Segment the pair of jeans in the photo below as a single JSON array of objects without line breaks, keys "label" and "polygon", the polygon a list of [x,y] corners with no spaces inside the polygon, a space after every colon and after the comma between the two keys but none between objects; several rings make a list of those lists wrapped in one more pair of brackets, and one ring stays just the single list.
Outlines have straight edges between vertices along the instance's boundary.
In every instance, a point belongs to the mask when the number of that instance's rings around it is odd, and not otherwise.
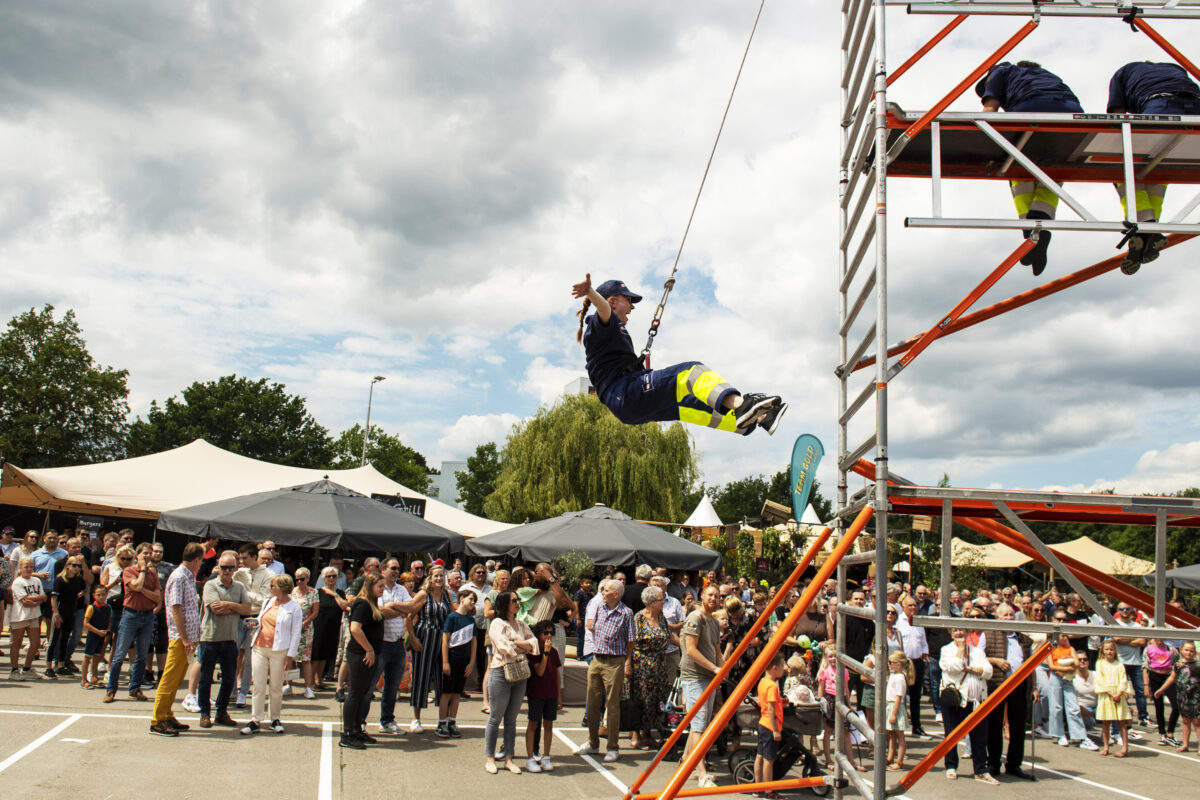
[{"label": "pair of jeans", "polygon": [[[1086,729],[1083,722],[1078,700],[1072,680],[1052,672],[1049,678],[1049,731],[1052,737],[1057,739],[1067,736],[1072,741],[1079,741],[1086,738]],[[1066,717],[1066,724],[1064,728],[1064,710]]]},{"label": "pair of jeans", "polygon": [[181,639],[169,639],[166,662],[159,681],[155,696],[152,720],[152,724],[157,724],[173,717],[172,708],[179,688],[186,676],[191,659]]},{"label": "pair of jeans", "polygon": [[527,680],[511,683],[505,679],[503,668],[492,668],[489,673],[488,686],[490,711],[485,731],[485,755],[489,758],[495,757],[497,740],[501,723],[503,723],[503,751],[507,759],[515,759],[515,742],[517,718],[524,698]]},{"label": "pair of jeans", "polygon": [[367,693],[363,701],[360,716],[360,727],[364,729],[370,712],[371,700],[371,688],[377,685],[380,674],[385,678],[381,698],[380,725],[395,721],[395,704],[405,664],[406,654],[403,637],[393,642],[384,642],[377,651],[374,665],[369,679]]},{"label": "pair of jeans", "polygon": [[110,693],[116,693],[121,670],[129,649],[136,644],[135,656],[130,677],[129,692],[139,691],[144,675],[146,659],[154,632],[154,611],[125,608],[122,613],[106,689]]},{"label": "pair of jeans", "polygon": [[[931,657],[928,666],[929,685],[931,705],[935,713],[944,715],[944,711],[940,697],[941,669],[939,660]],[[852,673],[852,677],[856,674],[857,673]]]},{"label": "pair of jeans", "polygon": [[198,690],[198,702],[202,716],[211,716],[211,690],[215,665],[219,664],[221,669],[221,680],[216,701],[216,715],[227,714],[228,704],[236,682],[236,669],[238,650],[236,641],[225,641],[201,642],[198,646],[198,656],[201,666]]},{"label": "pair of jeans", "polygon": [[1136,702],[1139,721],[1148,721],[1148,712],[1146,694],[1142,668],[1140,664],[1136,665],[1125,664],[1124,667],[1132,688]]},{"label": "pair of jeans", "polygon": [[1049,683],[1049,668],[1042,664],[1035,671],[1035,679],[1039,698],[1037,702],[1033,704],[1032,712],[1034,725],[1039,726],[1044,725],[1048,719],[1049,697],[1050,692]]},{"label": "pair of jeans", "polygon": [[[368,709],[367,697],[373,684],[374,667],[365,664],[363,652],[346,648],[345,657],[348,673],[348,683],[343,708],[343,736],[347,736],[363,731]],[[378,652],[374,663],[378,665]]]},{"label": "pair of jeans", "polygon": [[[987,754],[987,738],[988,722],[986,718],[977,723],[969,732],[970,754],[975,776],[988,773]],[[975,703],[971,702],[964,707],[958,706],[942,706],[944,732],[947,737],[975,708]],[[945,768],[957,770],[959,763],[957,748],[952,748],[946,753],[944,761]]]},{"label": "pair of jeans", "polygon": [[[84,612],[86,611],[86,604],[77,610],[73,627],[69,638],[67,642],[64,661],[69,663],[73,658],[79,643],[84,640],[83,633]],[[89,596],[91,587],[89,585]]]}]

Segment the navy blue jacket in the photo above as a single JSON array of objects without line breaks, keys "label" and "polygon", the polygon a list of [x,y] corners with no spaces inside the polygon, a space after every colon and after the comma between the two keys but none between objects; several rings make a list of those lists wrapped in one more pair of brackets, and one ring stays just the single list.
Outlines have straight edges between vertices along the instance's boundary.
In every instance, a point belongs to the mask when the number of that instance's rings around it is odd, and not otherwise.
[{"label": "navy blue jacket", "polygon": [[1117,109],[1122,109],[1127,113],[1142,113],[1147,99],[1153,95],[1163,93],[1177,93],[1190,94],[1194,97],[1200,97],[1200,88],[1188,78],[1187,72],[1180,65],[1168,63],[1133,62],[1122,67],[1113,76],[1110,82],[1107,112],[1112,113]]},{"label": "navy blue jacket", "polygon": [[[981,99],[995,98],[1004,111],[1037,110],[1075,110],[1079,108],[1078,99],[1069,87],[1056,75],[1039,67],[1023,67],[1002,61],[989,72]],[[1030,102],[1039,101],[1061,101],[1062,108],[1050,108],[1039,102],[1038,108],[1030,107]]]}]

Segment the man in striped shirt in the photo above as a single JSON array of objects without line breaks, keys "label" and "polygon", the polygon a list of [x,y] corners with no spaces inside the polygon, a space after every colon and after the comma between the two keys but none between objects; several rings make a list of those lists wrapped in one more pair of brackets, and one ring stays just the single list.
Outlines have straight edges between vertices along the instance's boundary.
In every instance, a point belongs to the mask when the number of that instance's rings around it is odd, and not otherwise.
[{"label": "man in striped shirt", "polygon": [[620,703],[625,678],[632,675],[633,612],[621,601],[624,587],[619,580],[609,579],[600,583],[600,596],[604,602],[590,604],[587,612],[586,625],[591,635],[593,645],[587,680],[587,710],[589,741],[575,750],[576,755],[587,755],[598,751],[601,707],[606,706],[607,748],[603,761],[611,763],[619,759]]}]

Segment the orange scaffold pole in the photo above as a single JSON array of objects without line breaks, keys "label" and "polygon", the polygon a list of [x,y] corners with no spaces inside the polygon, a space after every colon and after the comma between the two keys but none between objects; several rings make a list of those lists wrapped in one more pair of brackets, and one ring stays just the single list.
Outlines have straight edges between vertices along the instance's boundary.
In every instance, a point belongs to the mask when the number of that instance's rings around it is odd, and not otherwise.
[{"label": "orange scaffold pole", "polygon": [[[833,573],[841,559],[848,553],[854,542],[874,513],[872,506],[866,506],[861,510],[848,531],[842,536],[828,560],[819,570],[790,612],[706,729],[695,749],[686,757],[658,796],[659,800],[674,800],[681,792],[683,785],[729,722],[741,702],[758,679],[821,589],[823,584]],[[729,793],[742,792],[741,786],[726,787]],[[719,673],[710,683],[710,688],[724,677]]]},{"label": "orange scaffold pole", "polygon": [[1129,23],[1134,27],[1144,33],[1170,55],[1195,78],[1200,80],[1200,69],[1151,26],[1147,23],[1145,19],[1134,15]]},{"label": "orange scaffold pole", "polygon": [[[1061,561],[1069,568],[1086,584],[1145,611],[1153,610],[1153,596],[1071,557],[1055,551]],[[956,521],[971,529],[1045,564],[1043,556],[1016,531],[994,520],[965,517],[955,517]],[[1168,605],[1165,610],[1167,624],[1189,628],[1200,628],[1200,618],[1185,611]],[[874,480],[875,465],[871,462],[861,459],[850,469],[861,476]],[[910,481],[889,471],[889,483],[903,485],[915,485]]]},{"label": "orange scaffold pole", "polygon": [[1051,649],[1049,642],[1045,642],[1037,648],[1015,673],[1007,678],[985,701],[978,706],[947,736],[901,778],[899,785],[905,790],[909,789],[966,736],[976,725],[984,720],[1013,690],[1022,685],[1034,671]]},{"label": "orange scaffold pole", "polygon": [[951,32],[965,21],[968,15],[960,14],[954,18],[942,29],[924,45],[920,48],[906,61],[886,77],[886,85],[891,86],[893,82],[906,72],[931,50]]},{"label": "orange scaffold pole", "polygon": [[[710,796],[715,796],[725,794],[745,794],[769,791],[792,791],[825,785],[825,777],[821,777],[798,778],[720,786],[704,788],[699,787],[680,790],[676,797],[680,798]],[[661,795],[657,793],[650,792],[636,795],[632,800],[657,800]]]},{"label": "orange scaffold pole", "polygon": [[798,581],[831,536],[832,529],[826,526],[811,544],[801,560],[770,601],[762,613],[757,617],[743,640],[732,653],[722,669],[701,695],[698,701],[686,713],[676,728],[659,750],[650,764],[626,791],[625,800],[632,798],[685,732],[698,711],[717,690],[722,680],[742,656],[791,589]]}]

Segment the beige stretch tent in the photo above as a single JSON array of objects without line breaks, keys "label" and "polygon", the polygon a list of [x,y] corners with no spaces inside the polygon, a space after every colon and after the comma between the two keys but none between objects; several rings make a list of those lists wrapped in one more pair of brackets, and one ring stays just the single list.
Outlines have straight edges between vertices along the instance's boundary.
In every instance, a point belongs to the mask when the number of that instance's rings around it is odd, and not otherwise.
[{"label": "beige stretch tent", "polygon": [[157,519],[161,512],[319,480],[324,477],[363,494],[398,495],[426,500],[425,520],[470,538],[507,529],[513,526],[481,518],[411,490],[379,473],[372,465],[343,470],[310,469],[273,464],[238,455],[198,439],[187,445],[147,456],[97,464],[55,468],[24,470],[5,462],[0,483],[0,504],[12,505],[99,516]]},{"label": "beige stretch tent", "polygon": [[[1085,536],[1074,540],[1053,545],[1051,549],[1057,553],[1077,559],[1111,575],[1131,576],[1148,574],[1154,571],[1153,563],[1132,557],[1104,546]],[[1034,560],[1029,557],[1003,544],[972,545],[956,537],[952,539],[952,565],[957,566],[978,567],[984,569],[1009,569],[1021,567]]]},{"label": "beige stretch tent", "polygon": [[955,566],[964,567],[975,567],[985,569],[1011,569],[1020,567],[1033,559],[1005,545],[998,543],[983,545],[973,545],[955,536],[951,541],[952,551],[951,563]]}]

